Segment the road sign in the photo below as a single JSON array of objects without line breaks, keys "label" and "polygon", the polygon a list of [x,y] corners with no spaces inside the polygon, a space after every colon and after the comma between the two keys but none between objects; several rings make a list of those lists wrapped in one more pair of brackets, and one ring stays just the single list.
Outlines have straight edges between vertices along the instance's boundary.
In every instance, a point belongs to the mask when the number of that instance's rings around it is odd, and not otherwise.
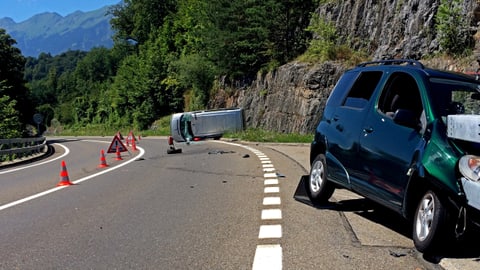
[{"label": "road sign", "polygon": [[115,135],[107,151],[107,153],[116,153],[118,148],[119,153],[120,152],[124,152],[128,151],[126,147],[117,135]]},{"label": "road sign", "polygon": [[43,119],[44,118],[42,114],[38,113],[37,113],[33,115],[33,119],[34,121],[37,125],[41,123],[42,123]]}]

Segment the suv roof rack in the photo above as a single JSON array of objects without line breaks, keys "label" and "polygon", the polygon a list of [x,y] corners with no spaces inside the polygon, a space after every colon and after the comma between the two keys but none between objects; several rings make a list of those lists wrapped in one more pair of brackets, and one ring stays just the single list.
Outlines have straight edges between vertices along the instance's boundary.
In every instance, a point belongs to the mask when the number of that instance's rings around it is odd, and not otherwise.
[{"label": "suv roof rack", "polygon": [[357,65],[357,67],[364,67],[372,65],[402,65],[404,64],[414,66],[423,69],[425,68],[423,64],[420,62],[416,60],[408,59],[391,59],[387,60],[382,60],[366,62]]}]

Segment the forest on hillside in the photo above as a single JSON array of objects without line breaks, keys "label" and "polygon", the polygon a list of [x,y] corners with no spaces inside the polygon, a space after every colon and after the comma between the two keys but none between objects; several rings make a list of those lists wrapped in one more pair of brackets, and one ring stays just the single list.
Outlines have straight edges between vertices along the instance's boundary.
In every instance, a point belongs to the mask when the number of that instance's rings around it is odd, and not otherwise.
[{"label": "forest on hillside", "polygon": [[55,56],[43,53],[38,58],[26,57],[24,78],[35,111],[44,115],[47,126],[53,120],[65,125],[106,124],[115,127],[132,127],[139,130],[146,129],[157,119],[177,111],[203,109],[207,104],[215,79],[222,76],[231,82],[250,82],[260,69],[270,69],[294,58],[303,52],[307,46],[309,33],[305,31],[315,6],[314,1],[292,0],[287,1],[163,0],[127,0],[108,11],[113,15],[111,24],[115,32],[113,49],[95,48],[88,52],[71,51]]},{"label": "forest on hillside", "polygon": [[[347,60],[366,57],[362,52],[354,52],[346,45],[337,43],[337,35],[332,23],[314,16],[315,9],[323,0],[247,0],[125,0],[108,11],[113,15],[111,24],[115,32],[113,49],[99,47],[87,52],[71,51],[55,56],[44,53],[37,58],[24,58],[15,46],[15,41],[4,30],[0,29],[0,68],[0,111],[1,119],[0,138],[25,136],[25,126],[32,123],[32,114],[39,113],[44,116],[45,127],[58,124],[71,127],[99,126],[106,125],[114,129],[127,127],[142,130],[148,129],[155,120],[179,111],[204,109],[220,81],[224,84],[238,89],[251,83],[258,72],[270,71],[303,55],[314,56],[314,61]],[[459,1],[443,1],[445,18],[450,18]],[[450,25],[447,21],[439,26]]]}]

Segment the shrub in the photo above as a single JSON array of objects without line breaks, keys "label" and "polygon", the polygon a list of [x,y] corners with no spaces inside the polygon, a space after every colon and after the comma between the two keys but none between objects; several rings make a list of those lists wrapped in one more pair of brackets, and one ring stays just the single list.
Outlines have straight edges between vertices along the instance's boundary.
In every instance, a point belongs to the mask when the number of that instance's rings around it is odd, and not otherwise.
[{"label": "shrub", "polygon": [[442,51],[448,54],[461,56],[460,55],[467,53],[474,43],[473,38],[470,32],[468,17],[462,14],[462,5],[463,1],[459,0],[441,0],[436,16],[436,29],[441,51]]}]

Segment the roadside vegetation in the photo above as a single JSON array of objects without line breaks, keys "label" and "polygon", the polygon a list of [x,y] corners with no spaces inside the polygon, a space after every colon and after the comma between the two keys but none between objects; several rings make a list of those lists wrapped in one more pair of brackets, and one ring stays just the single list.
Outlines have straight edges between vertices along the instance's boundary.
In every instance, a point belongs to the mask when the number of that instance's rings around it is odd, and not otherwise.
[{"label": "roadside vegetation", "polygon": [[[72,129],[61,130],[49,135],[62,136],[103,136],[108,137],[113,136],[119,132],[122,134],[127,134],[131,131],[137,136],[145,137],[152,136],[170,136],[170,124],[171,116],[166,116],[154,122],[150,129],[144,130],[135,130],[122,128],[116,129],[111,128],[101,125],[86,125],[88,126]],[[282,132],[269,131],[257,128],[248,128],[241,132],[229,133],[224,134],[223,138],[226,139],[238,140],[254,142],[266,142],[289,143],[311,143],[313,139],[313,134],[281,133]]]},{"label": "roadside vegetation", "polygon": [[242,132],[224,134],[224,138],[232,139],[236,139],[244,141],[257,142],[266,142],[289,143],[311,143],[313,140],[313,134],[305,134],[287,133],[283,133],[255,128],[249,128]]},{"label": "roadside vegetation", "polygon": [[340,36],[337,33],[334,23],[327,20],[314,13],[313,12],[309,26],[305,29],[312,34],[313,38],[309,41],[309,45],[304,53],[298,57],[299,61],[312,63],[330,61],[334,60],[336,61],[340,60],[351,66],[355,65],[366,60],[368,56],[365,52],[352,50],[348,45],[339,43]]}]

